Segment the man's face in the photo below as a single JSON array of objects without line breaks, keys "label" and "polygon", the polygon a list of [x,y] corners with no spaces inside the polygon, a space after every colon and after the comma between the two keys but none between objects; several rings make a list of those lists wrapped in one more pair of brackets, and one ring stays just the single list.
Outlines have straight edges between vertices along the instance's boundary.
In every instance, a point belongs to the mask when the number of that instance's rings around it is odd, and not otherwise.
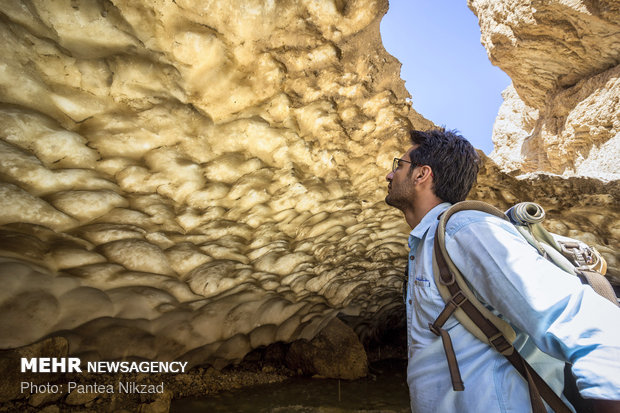
[{"label": "man's face", "polygon": [[412,203],[414,195],[412,180],[412,176],[409,172],[411,164],[408,162],[402,162],[405,161],[410,161],[410,152],[416,148],[413,146],[400,158],[404,160],[399,162],[395,171],[391,171],[386,177],[388,183],[388,193],[385,199],[386,203],[403,211]]}]

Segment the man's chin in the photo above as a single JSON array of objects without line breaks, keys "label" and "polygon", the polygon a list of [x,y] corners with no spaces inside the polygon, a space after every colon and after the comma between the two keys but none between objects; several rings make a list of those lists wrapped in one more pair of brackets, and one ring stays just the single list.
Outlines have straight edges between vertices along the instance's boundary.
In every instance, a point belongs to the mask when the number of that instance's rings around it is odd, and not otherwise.
[{"label": "man's chin", "polygon": [[392,194],[388,193],[385,199],[386,204],[399,210],[404,211],[404,205],[403,203],[398,201],[398,199],[394,199],[394,197],[390,196]]}]

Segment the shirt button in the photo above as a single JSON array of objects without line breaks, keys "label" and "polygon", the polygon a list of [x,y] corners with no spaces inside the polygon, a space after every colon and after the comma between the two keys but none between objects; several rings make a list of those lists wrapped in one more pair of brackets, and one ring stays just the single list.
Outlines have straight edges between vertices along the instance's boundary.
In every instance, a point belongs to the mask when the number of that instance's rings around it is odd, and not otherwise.
[{"label": "shirt button", "polygon": [[412,300],[408,300],[409,304],[411,305],[412,304]]},{"label": "shirt button", "polygon": [[409,257],[410,260],[414,260],[415,257],[412,255],[410,256]]}]

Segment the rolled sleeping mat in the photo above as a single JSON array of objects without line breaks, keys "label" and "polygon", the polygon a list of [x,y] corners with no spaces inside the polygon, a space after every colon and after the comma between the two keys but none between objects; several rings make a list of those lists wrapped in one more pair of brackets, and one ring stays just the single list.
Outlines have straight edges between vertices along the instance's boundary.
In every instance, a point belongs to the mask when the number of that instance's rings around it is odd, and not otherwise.
[{"label": "rolled sleeping mat", "polygon": [[506,211],[506,214],[515,225],[522,225],[539,223],[543,221],[545,217],[545,210],[539,205],[532,202],[523,202],[515,205]]},{"label": "rolled sleeping mat", "polygon": [[[559,252],[561,252],[561,248],[556,242],[552,235],[543,227],[541,223],[544,219],[546,215],[545,211],[540,205],[533,202],[523,202],[515,205],[506,211],[506,214],[514,225],[528,228],[534,239],[539,242],[543,242],[549,245]],[[529,242],[542,252],[541,247],[536,245],[528,239]]]}]

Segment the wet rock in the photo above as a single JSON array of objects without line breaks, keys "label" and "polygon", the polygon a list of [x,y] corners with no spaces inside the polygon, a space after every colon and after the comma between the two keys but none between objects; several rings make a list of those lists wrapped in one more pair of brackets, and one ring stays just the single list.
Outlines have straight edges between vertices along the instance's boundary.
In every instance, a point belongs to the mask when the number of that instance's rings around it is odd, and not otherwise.
[{"label": "wet rock", "polygon": [[368,365],[366,353],[357,336],[353,330],[335,317],[316,337],[309,342],[304,340],[297,341],[292,344],[286,358],[287,365],[291,368],[306,374],[315,374],[330,378],[353,379],[364,377],[368,374]]}]

